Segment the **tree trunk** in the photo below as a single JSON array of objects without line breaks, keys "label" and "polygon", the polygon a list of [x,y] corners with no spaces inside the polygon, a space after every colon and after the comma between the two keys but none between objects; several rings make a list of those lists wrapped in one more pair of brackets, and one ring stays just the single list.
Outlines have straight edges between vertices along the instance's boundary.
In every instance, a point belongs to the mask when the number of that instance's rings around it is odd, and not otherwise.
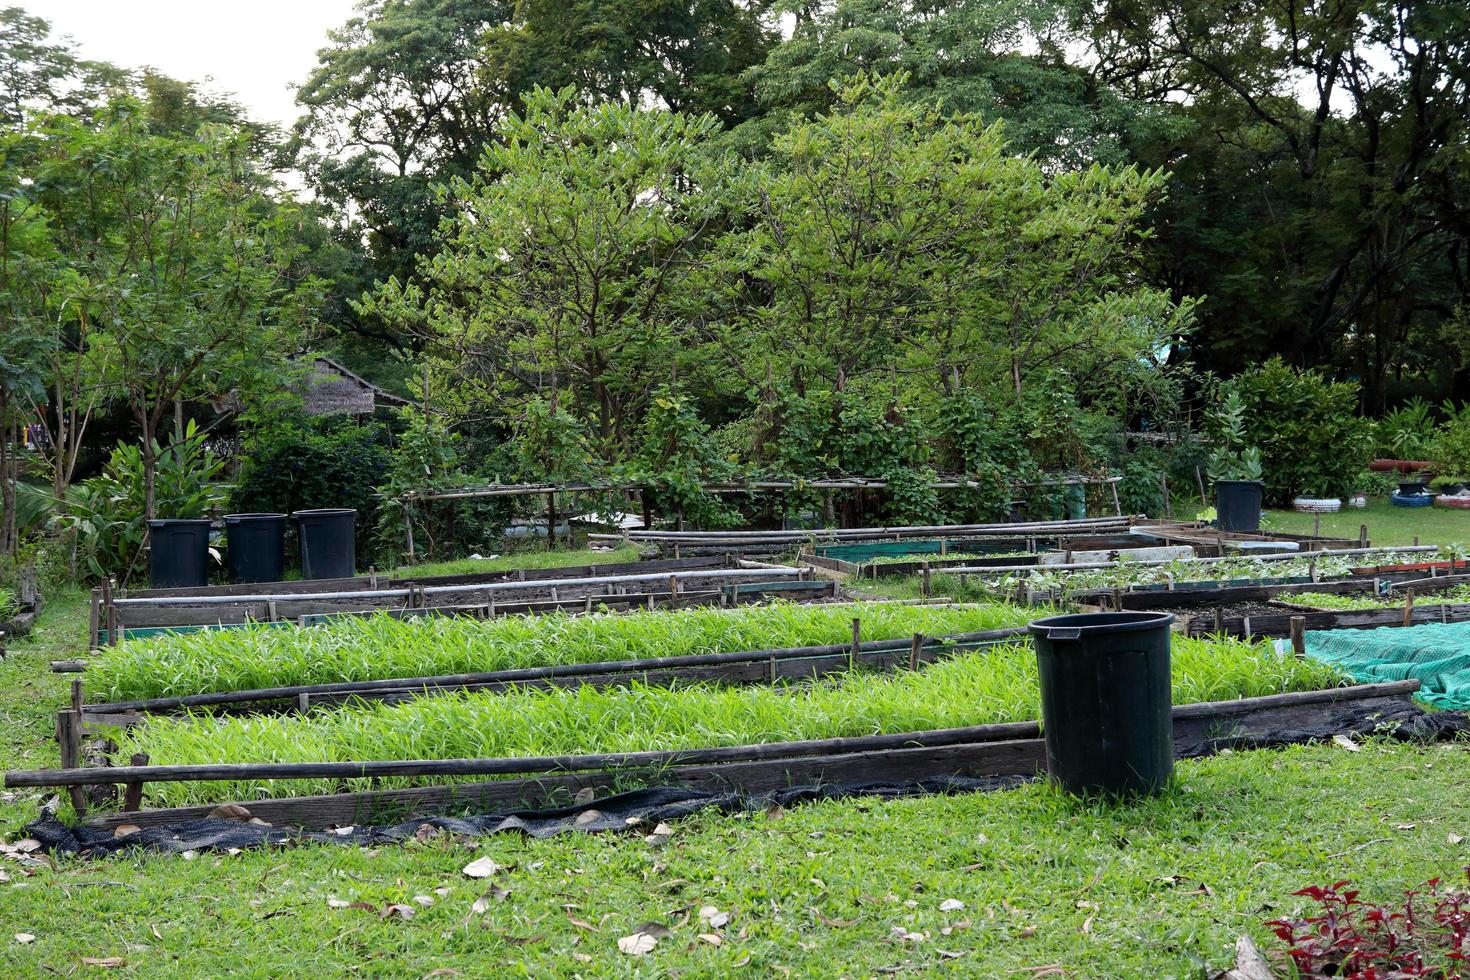
[{"label": "tree trunk", "polygon": [[9,397],[0,392],[0,555],[13,556],[18,552],[18,528],[16,499],[17,495],[13,457],[10,443],[12,427],[9,417]]}]

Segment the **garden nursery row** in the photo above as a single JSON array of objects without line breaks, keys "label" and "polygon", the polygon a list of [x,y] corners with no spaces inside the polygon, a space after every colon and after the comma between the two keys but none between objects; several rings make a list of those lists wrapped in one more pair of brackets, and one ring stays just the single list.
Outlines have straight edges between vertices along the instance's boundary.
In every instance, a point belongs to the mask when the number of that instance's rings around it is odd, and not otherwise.
[{"label": "garden nursery row", "polygon": [[[118,840],[206,815],[262,829],[372,827],[414,816],[568,806],[642,788],[758,795],[801,785],[851,786],[880,780],[1028,778],[1066,764],[1047,740],[1046,650],[1088,641],[1089,625],[1113,618],[1132,642],[1163,649],[1130,697],[1155,688],[1170,757],[1259,740],[1365,731],[1387,711],[1423,727],[1412,699],[1448,709],[1470,708],[1470,657],[1442,654],[1442,638],[1470,631],[1470,565],[1432,544],[1374,547],[1364,526],[1355,538],[1224,530],[1201,523],[1122,517],[1005,524],[858,528],[832,531],[627,532],[612,555],[644,548],[654,539],[721,543],[718,555],[667,558],[656,548],[640,560],[433,576],[378,575],[186,588],[93,591],[90,652],[53,667],[78,674],[56,727],[62,769],[8,773],[9,786],[65,786],[72,813]],[[1133,705],[1126,730],[1162,771]]]}]

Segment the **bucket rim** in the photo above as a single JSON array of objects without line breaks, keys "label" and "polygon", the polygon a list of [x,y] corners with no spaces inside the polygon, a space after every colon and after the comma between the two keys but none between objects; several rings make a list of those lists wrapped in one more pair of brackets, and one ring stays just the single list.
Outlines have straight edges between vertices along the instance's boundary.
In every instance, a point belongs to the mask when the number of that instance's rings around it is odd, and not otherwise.
[{"label": "bucket rim", "polygon": [[[1087,636],[1109,633],[1140,631],[1170,626],[1176,618],[1172,612],[1122,611],[1120,612],[1078,613],[1049,617],[1028,623],[1028,630],[1034,635],[1050,639],[1077,640]],[[1053,635],[1060,632],[1065,635]]]},{"label": "bucket rim", "polygon": [[227,522],[278,520],[283,522],[289,518],[286,513],[249,512],[247,513],[233,513],[224,515],[223,519]]},{"label": "bucket rim", "polygon": [[351,515],[356,515],[358,510],[351,508],[317,508],[315,509],[306,509],[293,511],[289,516],[293,519],[300,519],[304,517]]},{"label": "bucket rim", "polygon": [[155,519],[150,519],[146,522],[150,528],[160,528],[170,526],[199,525],[209,525],[213,522],[207,518],[183,519],[175,519],[157,518]]}]

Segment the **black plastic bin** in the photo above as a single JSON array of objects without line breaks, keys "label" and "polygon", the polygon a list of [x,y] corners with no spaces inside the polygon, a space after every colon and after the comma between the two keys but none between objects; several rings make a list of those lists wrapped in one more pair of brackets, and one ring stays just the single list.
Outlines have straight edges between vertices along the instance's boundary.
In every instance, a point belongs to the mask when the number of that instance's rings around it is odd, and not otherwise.
[{"label": "black plastic bin", "polygon": [[208,581],[209,537],[211,522],[206,519],[157,519],[149,521],[149,561],[150,585],[154,588],[185,588],[206,586]]},{"label": "black plastic bin", "polygon": [[298,526],[302,573],[305,579],[352,577],[355,573],[355,524],[357,513],[354,509],[314,509],[294,511],[291,516]]},{"label": "black plastic bin", "polygon": [[1263,484],[1258,481],[1242,481],[1220,480],[1215,483],[1217,526],[1220,530],[1251,533],[1259,530],[1261,515]]},{"label": "black plastic bin", "polygon": [[226,536],[227,566],[232,581],[243,583],[274,582],[282,579],[284,567],[285,530],[288,518],[286,514],[260,513],[227,514],[224,519]]},{"label": "black plastic bin", "polygon": [[1030,623],[1037,653],[1048,770],[1051,778],[1073,795],[1115,797],[1155,794],[1169,783],[1173,768],[1172,708],[1170,666],[1171,613],[1117,612],[1050,617]]}]

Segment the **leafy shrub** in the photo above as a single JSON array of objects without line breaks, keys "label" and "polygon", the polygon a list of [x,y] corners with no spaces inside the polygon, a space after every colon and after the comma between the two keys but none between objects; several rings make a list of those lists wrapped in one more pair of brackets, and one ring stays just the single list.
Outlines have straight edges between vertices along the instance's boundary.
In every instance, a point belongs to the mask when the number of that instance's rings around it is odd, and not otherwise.
[{"label": "leafy shrub", "polygon": [[1209,417],[1208,425],[1214,446],[1207,468],[1211,481],[1259,481],[1263,475],[1259,448],[1249,443],[1245,422],[1245,404],[1237,391],[1229,391]]},{"label": "leafy shrub", "polygon": [[1025,444],[1018,414],[1014,409],[997,411],[989,401],[973,391],[961,391],[941,398],[937,409],[935,427],[938,438],[936,445],[941,468],[948,472],[962,474],[979,486],[954,493],[954,498],[968,519],[981,522],[1003,520],[1009,511],[1012,497],[1011,482],[1034,474],[1036,467]]},{"label": "leafy shrub", "polygon": [[1416,397],[1388,414],[1377,423],[1375,451],[1380,457],[1422,460],[1431,452],[1436,433],[1435,422],[1431,406],[1421,398]]},{"label": "leafy shrub", "polygon": [[252,427],[245,437],[242,454],[246,462],[229,501],[234,512],[288,513],[303,508],[350,508],[358,511],[357,525],[359,552],[367,553],[367,534],[376,525],[379,500],[376,489],[385,479],[391,462],[386,428],[378,422],[364,425],[342,418],[319,420],[293,413]]},{"label": "leafy shrub", "polygon": [[1446,403],[1446,417],[1428,448],[1429,456],[1443,467],[1446,473],[1470,473],[1470,402],[1457,409]]},{"label": "leafy shrub", "polygon": [[1330,977],[1360,980],[1419,977],[1452,980],[1463,977],[1470,952],[1470,892],[1443,888],[1437,877],[1414,889],[1405,890],[1403,904],[1377,905],[1363,901],[1347,881],[1300,889],[1292,894],[1309,898],[1318,906],[1316,913],[1297,918],[1272,920],[1266,923],[1287,946],[1286,953],[1299,977],[1306,979]]},{"label": "leafy shrub", "polygon": [[665,512],[677,512],[696,527],[705,528],[727,526],[738,520],[738,514],[726,505],[719,496],[706,490],[703,485],[712,482],[727,482],[735,476],[738,469],[735,463],[721,454],[719,443],[684,393],[665,387],[658,391],[640,429],[638,452],[630,473],[632,480],[645,486],[655,497]]},{"label": "leafy shrub", "polygon": [[19,611],[19,597],[15,591],[4,587],[0,587],[0,623],[6,622]]},{"label": "leafy shrub", "polygon": [[1373,423],[1356,415],[1358,390],[1354,384],[1333,382],[1314,371],[1299,371],[1278,358],[1273,359],[1236,377],[1225,385],[1225,392],[1238,394],[1244,406],[1244,427],[1260,451],[1267,498],[1279,505],[1298,495],[1333,497],[1347,494],[1373,451]]},{"label": "leafy shrub", "polygon": [[469,499],[454,501],[413,501],[406,504],[401,495],[410,490],[445,491],[469,486],[482,482],[461,470],[460,437],[437,416],[426,417],[420,410],[405,407],[398,414],[403,427],[393,450],[386,480],[378,489],[380,500],[375,531],[375,556],[384,564],[396,564],[396,559],[406,552],[405,518],[412,521],[416,554],[429,561],[455,558],[502,535],[514,508],[510,498]]},{"label": "leafy shrub", "polygon": [[[146,533],[144,464],[140,445],[122,443],[114,449],[101,475],[71,487],[63,524],[77,535],[78,556],[83,570],[99,579],[115,574],[124,584],[141,569]],[[225,462],[208,451],[193,422],[189,423],[183,440],[155,450],[157,455],[154,485],[155,515],[161,519],[195,519],[205,517],[225,500],[223,491],[211,482],[221,471]]]}]

